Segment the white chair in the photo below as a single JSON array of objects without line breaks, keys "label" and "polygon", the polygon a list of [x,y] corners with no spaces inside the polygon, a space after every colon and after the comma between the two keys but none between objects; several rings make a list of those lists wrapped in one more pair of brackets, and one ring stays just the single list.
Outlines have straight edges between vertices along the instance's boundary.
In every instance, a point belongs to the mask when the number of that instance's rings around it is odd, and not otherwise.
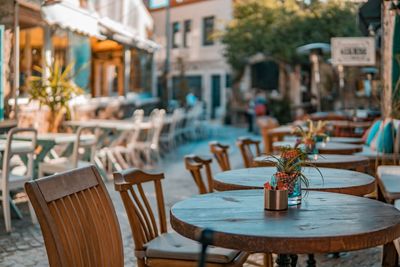
[{"label": "white chair", "polygon": [[131,119],[137,127],[135,130],[126,131],[121,134],[121,141],[118,146],[106,148],[107,149],[108,156],[114,164],[113,170],[120,171],[133,166],[137,167],[141,166],[142,162],[135,151],[135,147],[140,135],[141,130],[140,126],[143,121],[144,115],[144,111],[141,109],[137,109],[134,113]]},{"label": "white chair", "polygon": [[[71,157],[62,157],[55,159],[47,160],[49,161],[39,163],[39,177],[43,177],[43,176],[57,173],[66,171],[77,168],[85,167],[95,163],[95,157],[97,145],[99,134],[99,129],[96,127],[79,127],[77,131],[76,138],[73,149]],[[90,151],[89,161],[84,161],[79,159],[81,149],[89,149]],[[83,140],[82,136],[88,132],[91,132],[94,136],[94,138],[87,140]]]},{"label": "white chair", "polygon": [[162,143],[165,147],[167,151],[168,151],[176,147],[175,133],[178,125],[184,116],[184,110],[181,108],[177,108],[179,109],[175,109],[172,115],[171,123],[169,125],[168,131],[167,131],[161,135],[160,139],[161,145]]},{"label": "white chair", "polygon": [[158,163],[161,159],[160,152],[160,138],[164,123],[165,110],[154,109],[150,115],[151,128],[148,130],[145,141],[137,141],[134,147],[135,151],[139,157],[143,155],[146,164],[153,165],[154,161]]},{"label": "white chair", "polygon": [[[37,131],[32,128],[14,128],[9,130],[2,160],[3,160],[1,174],[1,188],[2,196],[1,196],[6,232],[12,232],[10,207],[12,199],[10,197],[10,191],[14,190],[23,189],[26,182],[32,180],[33,176],[34,153],[35,151],[37,140]],[[11,160],[15,155],[27,157],[27,164],[25,174],[21,175],[13,174],[11,168]],[[14,139],[14,135],[18,133],[28,133],[32,135],[31,145],[27,146],[18,144]],[[32,222],[36,223],[36,216],[29,201],[29,206]]]}]

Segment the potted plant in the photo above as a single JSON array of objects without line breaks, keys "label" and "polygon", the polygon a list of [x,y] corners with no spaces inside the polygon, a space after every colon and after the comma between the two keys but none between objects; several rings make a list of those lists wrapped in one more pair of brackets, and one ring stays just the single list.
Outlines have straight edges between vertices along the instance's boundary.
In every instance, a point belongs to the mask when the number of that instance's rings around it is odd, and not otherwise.
[{"label": "potted plant", "polygon": [[47,118],[49,123],[48,132],[57,132],[62,120],[65,115],[68,120],[70,117],[69,101],[76,96],[82,94],[84,91],[73,82],[73,77],[72,72],[74,64],[71,63],[63,70],[58,60],[55,60],[53,64],[44,70],[40,67],[36,66],[33,68],[42,75],[38,76],[31,76],[29,81],[30,89],[28,93],[31,101],[35,100],[39,102],[40,107],[45,106],[49,108],[49,114]]},{"label": "potted plant", "polygon": [[264,209],[267,210],[278,211],[282,210],[286,210],[288,207],[288,190],[286,186],[281,183],[277,183],[274,177],[273,176],[271,182],[268,182],[264,184]]},{"label": "potted plant", "polygon": [[297,139],[295,147],[297,147],[303,143],[306,154],[315,154],[317,153],[316,144],[317,142],[326,141],[328,140],[328,136],[325,134],[326,128],[326,123],[322,121],[318,121],[316,125],[315,125],[313,121],[307,119],[308,125],[307,129],[303,129],[301,126],[297,126],[295,132],[295,133],[299,135],[299,138]]},{"label": "potted plant", "polygon": [[272,159],[267,159],[267,161],[274,163],[276,168],[276,172],[273,179],[274,179],[279,187],[283,187],[287,188],[288,192],[288,202],[289,206],[301,204],[302,196],[302,183],[305,187],[309,187],[309,180],[302,171],[302,167],[312,167],[316,169],[320,174],[323,179],[322,174],[316,166],[309,161],[308,156],[304,151],[299,148],[283,147],[280,156],[271,155]]}]

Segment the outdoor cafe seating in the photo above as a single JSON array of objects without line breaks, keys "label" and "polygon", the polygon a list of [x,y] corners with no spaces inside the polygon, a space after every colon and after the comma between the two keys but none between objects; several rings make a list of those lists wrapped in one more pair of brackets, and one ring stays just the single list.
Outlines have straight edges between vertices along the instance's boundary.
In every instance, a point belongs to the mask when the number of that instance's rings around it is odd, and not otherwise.
[{"label": "outdoor cafe seating", "polygon": [[[245,264],[255,264],[254,257],[261,253],[263,266],[273,266],[274,259],[280,267],[289,261],[295,264],[298,260],[298,254],[306,254],[311,265],[317,263],[313,253],[338,253],[383,245],[383,255],[391,260],[400,231],[397,227],[400,217],[394,206],[383,206],[373,198],[392,204],[400,197],[400,189],[393,185],[398,178],[397,167],[380,166],[376,175],[370,166],[371,158],[364,156],[365,151],[360,138],[351,137],[335,137],[323,142],[334,144],[332,150],[350,148],[348,154],[323,154],[310,158],[310,166],[301,168],[310,179],[305,189],[304,205],[299,205],[295,215],[281,217],[284,213],[264,212],[262,191],[267,178],[276,175],[275,166],[282,156],[277,148],[274,155],[262,150],[261,137],[237,137],[235,147],[219,141],[207,141],[209,155],[188,154],[183,158],[181,167],[192,177],[191,184],[200,195],[180,201],[171,208],[169,217],[166,213],[162,183],[165,174],[143,171],[161,162],[164,153],[178,149],[181,144],[200,137],[184,131],[184,119],[189,120],[181,109],[166,115],[164,110],[154,109],[147,118],[142,110],[136,110],[131,118],[123,121],[111,120],[72,121],[64,124],[69,133],[51,134],[37,134],[35,130],[15,128],[10,130],[4,143],[2,179],[9,184],[2,187],[12,191],[21,188],[24,183],[31,203],[35,211],[32,215],[33,222],[39,221],[42,230],[50,266],[109,266],[122,266],[124,261],[120,226],[115,214],[114,205],[104,184],[113,178],[114,188],[120,195],[131,229],[138,266],[196,266],[201,248],[194,240],[198,240],[198,235],[204,227],[214,229],[215,246],[208,250],[207,266],[241,266]],[[319,199],[326,201],[330,216],[339,220],[343,214],[355,214],[345,218],[346,223],[354,223],[358,228],[346,229],[330,226],[335,230],[317,232],[313,229],[328,229],[326,214],[320,213]],[[279,224],[261,228],[257,200],[265,217],[275,218]],[[359,207],[362,212],[370,208],[379,215],[368,217],[356,215],[358,210],[346,211],[346,203],[353,203],[348,207]],[[28,175],[16,183],[11,182],[18,168],[25,170]],[[360,235],[366,240],[372,238],[374,242],[342,237],[338,231],[345,231],[349,237]],[[16,209],[10,200],[3,199],[3,210]],[[291,145],[293,132],[287,132],[281,140]],[[301,244],[295,248],[282,246],[284,240]],[[298,220],[306,225],[300,232],[293,231]],[[371,122],[371,127],[365,135],[365,141],[371,138],[375,122]],[[7,231],[12,231],[10,216],[5,213]],[[305,213],[305,206],[310,207],[311,214],[320,220],[309,218]],[[287,235],[280,234],[279,225],[287,225]],[[375,135],[379,135],[388,123],[382,122]],[[335,238],[341,239],[341,245],[329,246]],[[338,215],[333,207],[340,207],[344,213]],[[239,165],[231,160],[233,156],[240,159]],[[369,149],[378,149],[376,140],[373,144]],[[353,147],[361,147],[362,152],[356,152]],[[26,131],[33,136],[29,143]],[[315,243],[307,243],[311,237],[315,238]],[[289,206],[287,215],[295,211]],[[272,142],[272,147],[278,148],[277,142]],[[27,163],[26,167],[17,167],[22,163]],[[208,219],[214,217],[218,225]],[[378,224],[381,230],[380,236],[377,231]],[[398,144],[397,136],[392,144]],[[253,209],[246,211],[247,204]],[[393,127],[398,127],[397,122],[393,122]],[[330,148],[326,144],[321,150]],[[21,155],[16,161],[14,155]],[[28,148],[19,146],[29,144]],[[227,228],[218,228],[225,224]]]}]

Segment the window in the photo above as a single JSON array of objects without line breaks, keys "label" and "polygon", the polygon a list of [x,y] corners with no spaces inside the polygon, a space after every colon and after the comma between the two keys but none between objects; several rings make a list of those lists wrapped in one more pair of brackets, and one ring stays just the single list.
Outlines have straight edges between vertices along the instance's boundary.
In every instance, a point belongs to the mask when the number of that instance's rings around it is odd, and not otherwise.
[{"label": "window", "polygon": [[231,88],[232,86],[232,79],[231,74],[226,73],[228,74],[226,74],[225,87],[227,88]]},{"label": "window", "polygon": [[178,48],[180,46],[179,41],[180,24],[179,22],[174,22],[172,25],[172,47],[174,48]]},{"label": "window", "polygon": [[187,48],[191,46],[191,33],[192,21],[190,20],[185,20],[184,23],[184,28],[183,41],[183,45],[186,49]]},{"label": "window", "polygon": [[203,18],[203,44],[204,46],[213,45],[214,43],[214,39],[213,41],[212,35],[214,31],[214,20],[215,20],[214,16],[210,16],[212,17],[207,17]]}]

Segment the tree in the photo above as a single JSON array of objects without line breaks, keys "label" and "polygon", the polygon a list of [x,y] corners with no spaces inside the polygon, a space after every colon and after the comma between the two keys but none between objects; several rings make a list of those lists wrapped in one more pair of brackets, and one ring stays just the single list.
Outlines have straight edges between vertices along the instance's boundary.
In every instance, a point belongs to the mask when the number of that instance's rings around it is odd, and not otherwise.
[{"label": "tree", "polygon": [[225,45],[225,57],[235,72],[234,80],[240,79],[244,71],[248,58],[261,52],[267,58],[279,63],[283,72],[291,71],[295,65],[308,59],[296,54],[296,48],[302,45],[315,42],[324,42],[329,43],[332,37],[358,36],[359,34],[356,23],[356,17],[357,5],[346,1],[328,0],[324,2],[312,1],[308,4],[294,0],[237,0],[234,5],[233,19],[221,35],[222,41]]}]

